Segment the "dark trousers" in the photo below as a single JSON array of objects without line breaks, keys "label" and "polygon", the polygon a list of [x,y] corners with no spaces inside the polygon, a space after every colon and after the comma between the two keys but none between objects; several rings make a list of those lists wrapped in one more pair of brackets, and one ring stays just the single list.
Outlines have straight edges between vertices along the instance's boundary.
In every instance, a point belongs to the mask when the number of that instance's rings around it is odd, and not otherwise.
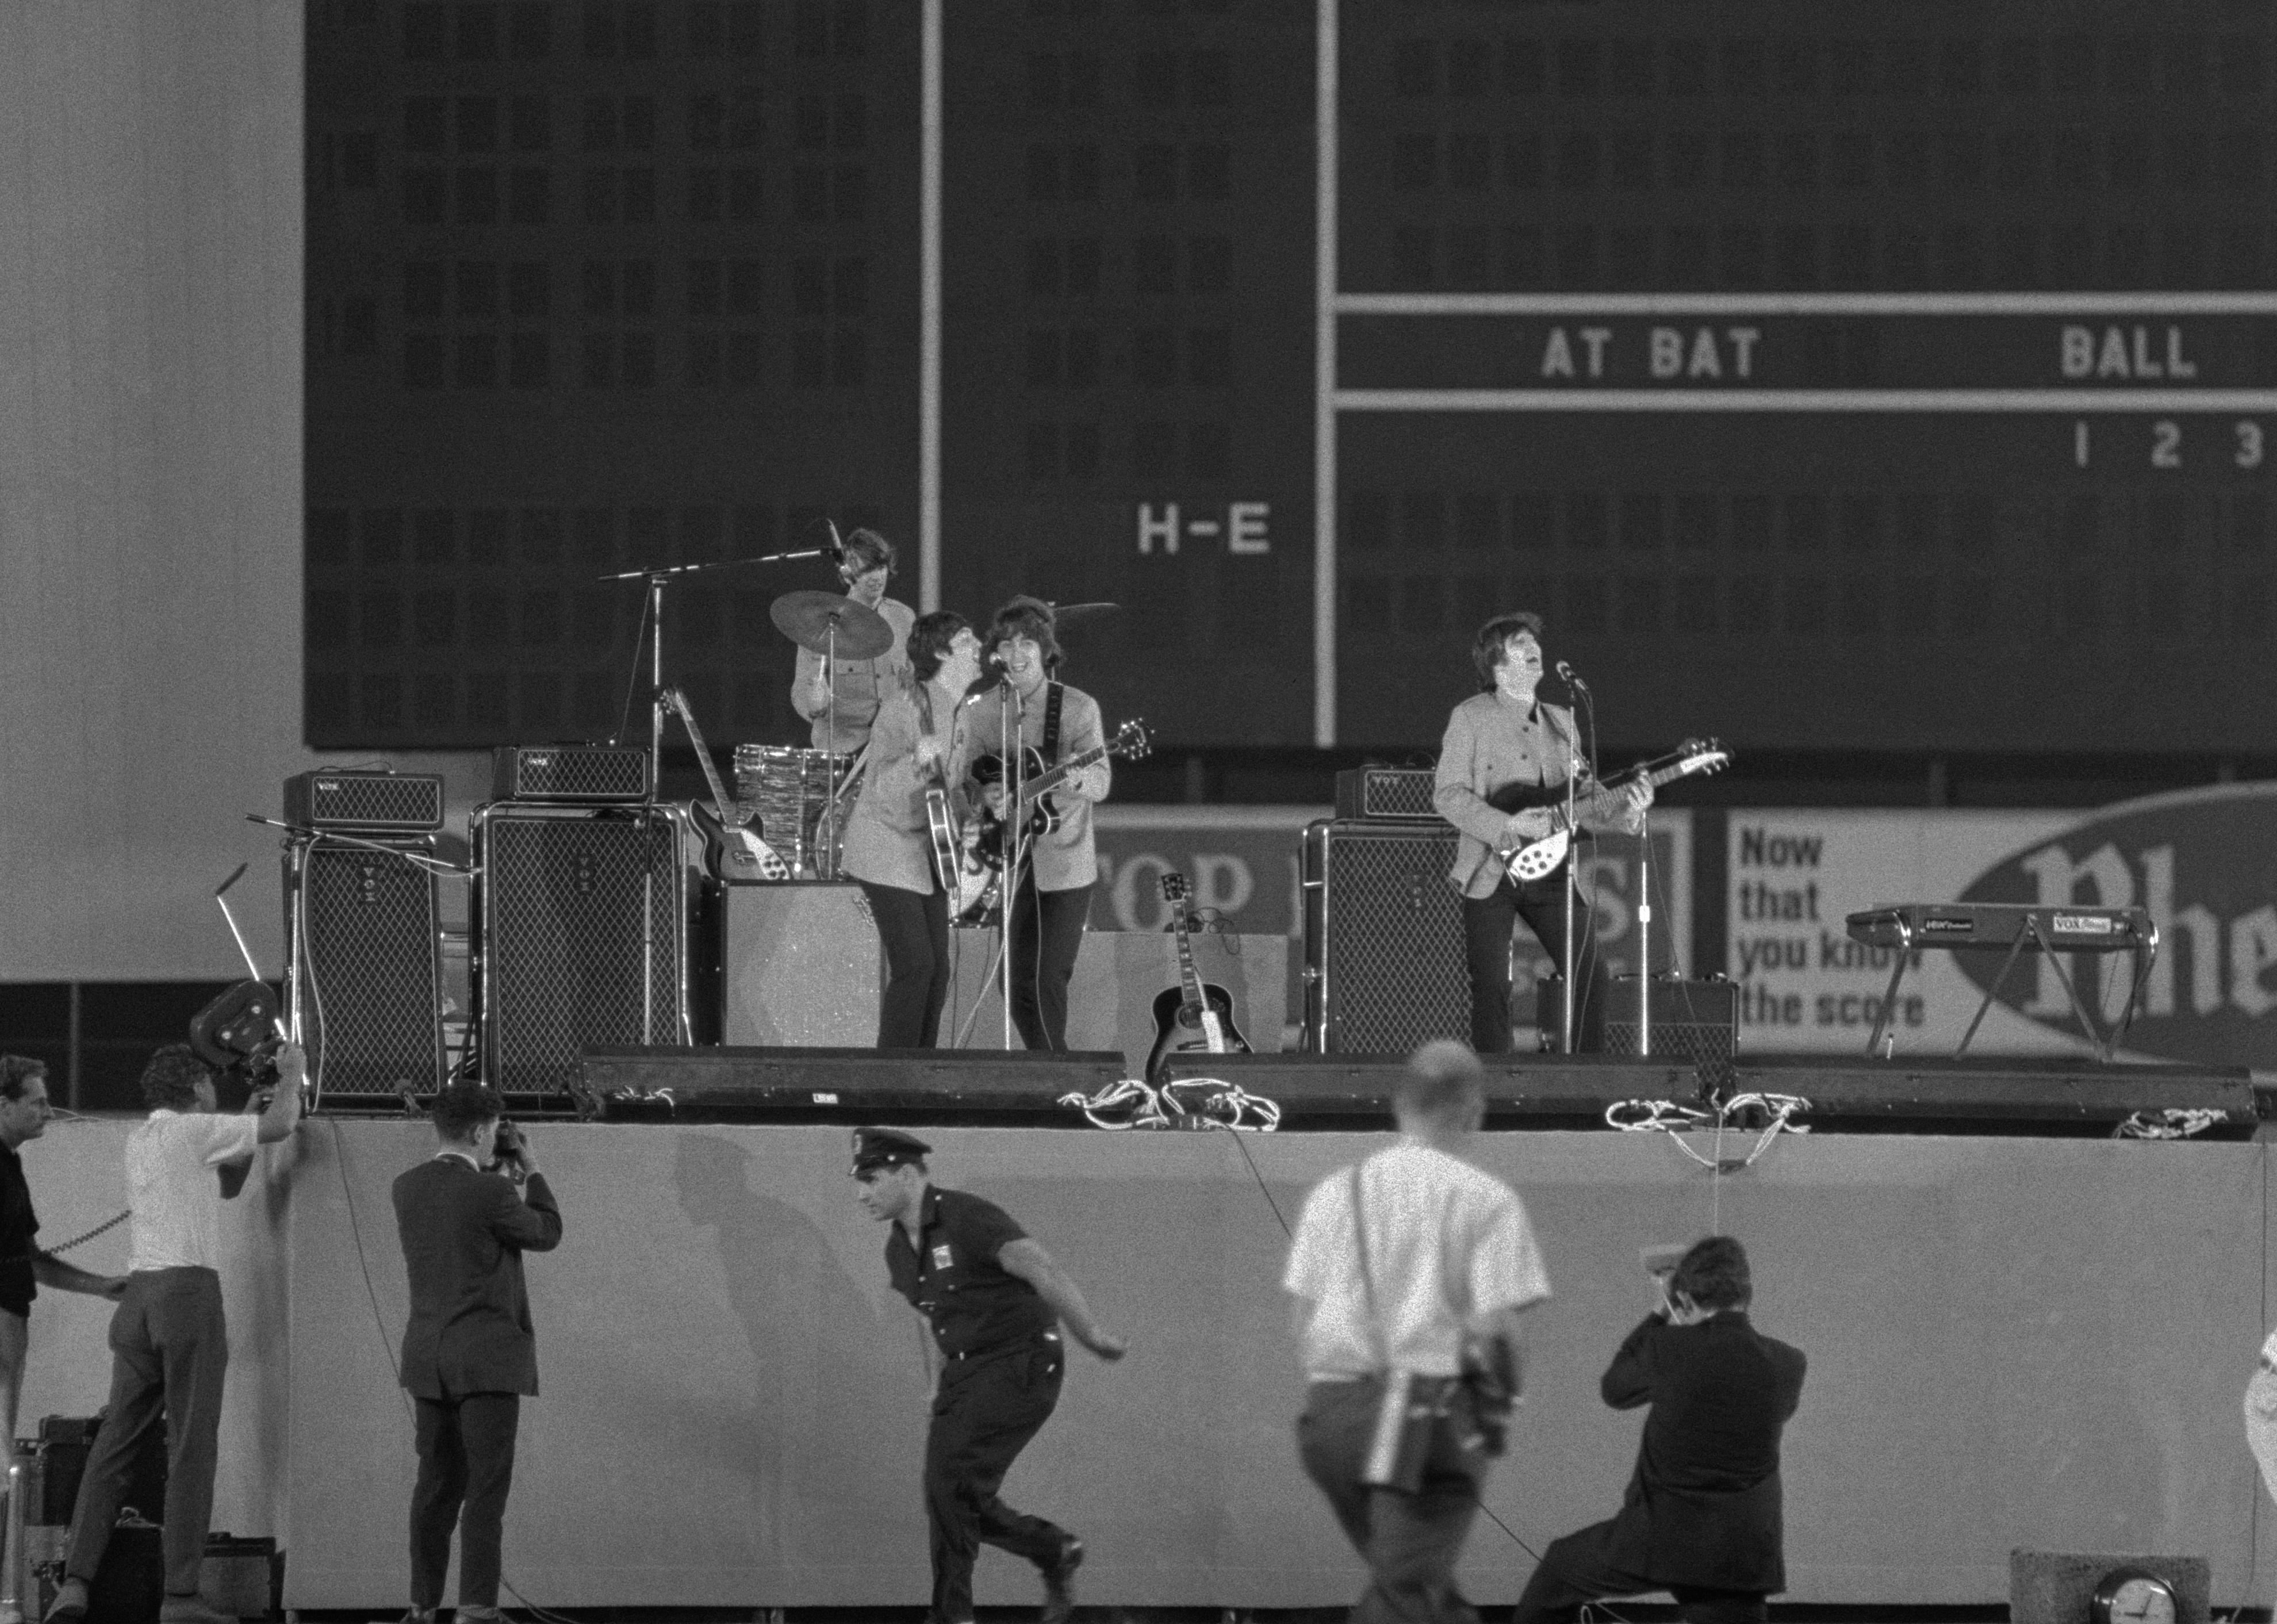
[{"label": "dark trousers", "polygon": [[166,1422],[169,1460],[162,1536],[167,1594],[195,1595],[211,1510],[219,1422],[228,1353],[224,1304],[217,1273],[206,1268],[177,1268],[132,1272],[109,1330],[113,1364],[107,1414],[93,1445],[78,1492],[66,1574],[90,1582],[102,1565],[140,1443],[162,1415]]},{"label": "dark trousers", "polygon": [[1667,1584],[1619,1567],[1609,1559],[1613,1523],[1607,1521],[1550,1543],[1516,1606],[1512,1624],[1575,1624],[1585,1604],[1603,1598],[1633,1596],[1666,1589],[1674,1596],[1686,1624],[1764,1624],[1767,1615],[1764,1593]]},{"label": "dark trousers", "polygon": [[1093,888],[1088,885],[1064,890],[1038,890],[1032,877],[1024,877],[1009,906],[1008,982],[1013,1022],[1027,1048],[1065,1052],[1068,991],[1086,924]]},{"label": "dark trousers", "polygon": [[477,1392],[456,1399],[415,1398],[418,1471],[410,1509],[411,1605],[430,1611],[441,1605],[454,1523],[460,1533],[459,1607],[495,1607],[499,1587],[503,1516],[511,1485],[521,1397],[511,1392]]},{"label": "dark trousers", "polygon": [[952,1361],[943,1369],[926,1440],[924,1485],[931,1536],[933,1591],[929,1624],[964,1624],[974,1618],[971,1581],[980,1543],[986,1542],[1044,1567],[1058,1560],[1067,1535],[1046,1520],[1015,1512],[996,1494],[1013,1461],[1056,1407],[1063,1373],[1063,1348],[1055,1339],[969,1365]]},{"label": "dark trousers", "polygon": [[[1510,1014],[1510,959],[1513,922],[1522,918],[1554,964],[1563,968],[1567,912],[1566,871],[1563,865],[1542,880],[1519,884],[1505,874],[1494,892],[1483,898],[1463,898],[1462,907],[1472,1005],[1472,1047],[1481,1054],[1509,1052],[1512,1044]],[[1601,978],[1590,911],[1586,896],[1581,900],[1581,929],[1577,933],[1573,957],[1576,1051],[1602,1051],[1605,990]],[[1536,1018],[1546,1030],[1555,1018],[1545,1010]]]},{"label": "dark trousers", "polygon": [[880,935],[887,961],[887,982],[881,995],[878,1047],[884,1048],[936,1047],[940,1022],[951,982],[947,895],[937,888],[928,895],[865,881],[859,882]]},{"label": "dark trousers", "polygon": [[1483,1455],[1461,1445],[1468,1423],[1460,1412],[1442,1419],[1435,1428],[1418,1492],[1411,1494],[1360,1482],[1384,1387],[1380,1378],[1313,1384],[1298,1428],[1300,1458],[1307,1474],[1326,1496],[1345,1535],[1369,1567],[1369,1582],[1348,1617],[1352,1624],[1476,1624],[1478,1614],[1457,1590],[1453,1575],[1462,1544],[1478,1508],[1478,1492],[1488,1464]]}]

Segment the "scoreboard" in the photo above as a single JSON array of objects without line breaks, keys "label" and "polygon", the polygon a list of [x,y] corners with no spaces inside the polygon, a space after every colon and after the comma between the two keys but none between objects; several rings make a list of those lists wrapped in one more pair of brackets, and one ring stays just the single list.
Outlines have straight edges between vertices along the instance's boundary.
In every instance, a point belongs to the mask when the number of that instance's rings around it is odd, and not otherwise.
[{"label": "scoreboard", "polygon": [[2265,222],[2276,13],[2223,4],[1743,5],[1342,6],[1336,382],[1322,442],[1334,464],[1335,652],[1321,730],[1354,743],[1419,737],[1460,688],[1459,652],[1489,606],[1543,612],[1553,647],[1593,682],[1607,743],[1639,746],[1697,733],[1792,749],[2211,749],[2260,744],[2277,716],[2263,673],[2273,647],[2269,438],[2277,429],[2277,272]]},{"label": "scoreboard", "polygon": [[[2271,461],[2277,428],[2277,9],[2223,0],[323,0],[309,25],[308,718],[313,744],[381,748],[598,735],[618,728],[633,679],[642,597],[600,575],[812,545],[830,521],[878,523],[903,550],[897,596],[983,617],[1011,592],[1118,606],[1070,628],[1070,675],[1116,717],[1143,713],[1168,748],[1312,743],[1427,749],[1469,682],[1468,640],[1492,613],[1528,606],[1594,687],[1609,748],[1717,732],[1744,750],[2259,749],[2277,724]],[[788,652],[765,615],[776,591],[829,583],[827,569],[759,567],[702,577],[667,600],[667,666],[720,741],[792,742]]]}]

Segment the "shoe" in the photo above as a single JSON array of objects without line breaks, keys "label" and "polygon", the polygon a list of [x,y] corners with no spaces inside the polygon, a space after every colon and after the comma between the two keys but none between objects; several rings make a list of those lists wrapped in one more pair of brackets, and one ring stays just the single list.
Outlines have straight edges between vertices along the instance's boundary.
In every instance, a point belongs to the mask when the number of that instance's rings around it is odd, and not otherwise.
[{"label": "shoe", "polygon": [[158,1615],[160,1624],[239,1624],[235,1615],[222,1613],[212,1608],[198,1595],[177,1595],[170,1593],[164,1597]]},{"label": "shoe", "polygon": [[58,1624],[59,1620],[83,1619],[88,1609],[88,1594],[87,1582],[78,1578],[66,1578],[58,1585],[56,1596],[45,1616],[45,1624]]},{"label": "shoe", "polygon": [[1074,1535],[1062,1535],[1061,1547],[1055,1560],[1041,1569],[1046,1597],[1040,1617],[1040,1624],[1069,1624],[1074,1612],[1073,1575],[1084,1559],[1084,1545]]},{"label": "shoe", "polygon": [[399,1624],[436,1624],[436,1609],[413,1606],[407,1609]]}]

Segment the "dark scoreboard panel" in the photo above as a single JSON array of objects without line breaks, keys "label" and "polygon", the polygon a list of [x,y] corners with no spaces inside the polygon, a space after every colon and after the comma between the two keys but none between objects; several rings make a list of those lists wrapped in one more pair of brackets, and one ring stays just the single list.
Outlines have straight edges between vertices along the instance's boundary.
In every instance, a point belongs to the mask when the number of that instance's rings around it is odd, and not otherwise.
[{"label": "dark scoreboard panel", "polygon": [[[1338,32],[1333,512],[1315,515],[1317,5],[1296,0],[954,0],[944,7],[940,600],[979,618],[1014,591],[1123,606],[1070,635],[1070,676],[1177,745],[1309,743],[1322,736],[1314,686],[1316,543],[1333,530],[1330,737],[1350,745],[1427,746],[1467,683],[1468,637],[1496,609],[1542,608],[1558,649],[1595,675],[1608,743],[1644,744],[1701,729],[1781,747],[2258,746],[2273,562],[2265,438],[2277,431],[2277,8],[2225,0],[1341,0]],[[642,594],[598,576],[812,544],[826,521],[879,523],[904,550],[903,599],[919,597],[923,34],[920,0],[318,0],[308,9],[306,663],[308,736],[328,748],[461,745],[614,732],[633,682]],[[666,661],[717,741],[792,741],[788,649],[765,618],[774,594],[832,578],[798,565],[729,572],[673,593]]]},{"label": "dark scoreboard panel", "polygon": [[1352,743],[1425,740],[1469,684],[1465,650],[1484,607],[1534,606],[1550,617],[1552,644],[1594,681],[1608,743],[1637,745],[1710,730],[1739,743],[1806,748],[2232,748],[2261,743],[2276,718],[2263,675],[2277,642],[2270,454],[2277,423],[2277,263],[2269,228],[2277,10],[2224,4],[1345,4],[1341,10],[1343,142],[1337,440],[1337,735]]},{"label": "dark scoreboard panel", "polygon": [[1067,637],[1069,679],[1098,694],[1110,718],[1144,714],[1171,744],[1295,743],[1309,737],[1312,705],[1314,33],[1311,6],[1278,0],[1082,0],[970,5],[947,7],[942,604],[979,618],[1014,592],[1123,606]]}]

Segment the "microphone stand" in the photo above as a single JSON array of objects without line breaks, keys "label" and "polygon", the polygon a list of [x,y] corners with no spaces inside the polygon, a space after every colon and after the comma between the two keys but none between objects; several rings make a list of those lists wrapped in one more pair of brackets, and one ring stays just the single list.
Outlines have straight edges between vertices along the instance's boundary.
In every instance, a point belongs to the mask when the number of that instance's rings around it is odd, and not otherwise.
[{"label": "microphone stand", "polygon": [[[661,781],[661,751],[666,707],[662,663],[665,588],[682,576],[728,568],[804,560],[828,555],[832,548],[818,547],[723,560],[609,573],[594,578],[605,582],[638,580],[646,583],[649,599],[651,689],[650,771],[651,799],[654,798]],[[636,666],[640,652],[636,645]]]},{"label": "microphone stand", "polygon": [[[1010,1010],[1011,964],[1009,944],[1024,872],[1025,822],[1020,792],[1024,783],[1024,700],[1009,671],[1003,680],[1004,702],[1000,705],[1000,737],[1009,820],[1006,844],[1008,881],[1001,914],[1002,1048],[1009,1052],[1013,1047],[1014,1026]],[[1025,877],[1032,888],[1033,875]]]}]

